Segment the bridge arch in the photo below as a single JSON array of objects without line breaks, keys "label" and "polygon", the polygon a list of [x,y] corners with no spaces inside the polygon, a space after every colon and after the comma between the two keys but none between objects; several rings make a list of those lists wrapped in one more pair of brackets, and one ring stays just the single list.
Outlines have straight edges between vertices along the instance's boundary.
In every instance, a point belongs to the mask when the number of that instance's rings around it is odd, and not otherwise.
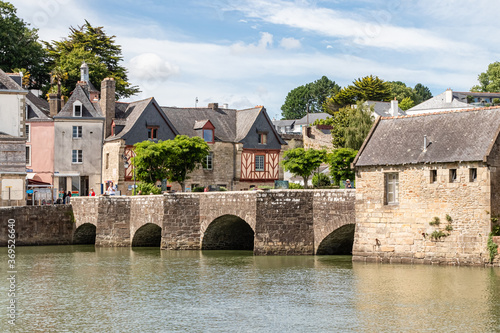
[{"label": "bridge arch", "polygon": [[131,245],[133,247],[160,247],[161,243],[162,233],[162,228],[157,225],[158,224],[152,223],[146,223],[137,229],[134,234]]},{"label": "bridge arch", "polygon": [[81,223],[76,229],[73,235],[73,244],[95,244],[96,238],[96,227],[94,224],[90,223]]},{"label": "bridge arch", "polygon": [[202,250],[253,250],[254,246],[254,239],[255,233],[253,228],[244,220],[236,215],[226,214],[214,219],[205,229],[202,234],[201,246]]},{"label": "bridge arch", "polygon": [[319,244],[316,251],[316,255],[351,255],[354,240],[355,224],[346,224],[336,229],[327,235]]}]

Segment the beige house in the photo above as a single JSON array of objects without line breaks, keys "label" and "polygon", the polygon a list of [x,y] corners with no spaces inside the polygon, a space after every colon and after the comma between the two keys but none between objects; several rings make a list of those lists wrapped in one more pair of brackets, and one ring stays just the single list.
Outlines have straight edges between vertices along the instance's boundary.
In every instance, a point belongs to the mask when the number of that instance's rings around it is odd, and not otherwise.
[{"label": "beige house", "polygon": [[477,109],[399,117],[378,118],[353,164],[356,170],[356,233],[353,249],[353,261],[373,261],[415,263],[482,264],[488,260],[486,243],[492,228],[492,219],[500,214],[500,108]]}]

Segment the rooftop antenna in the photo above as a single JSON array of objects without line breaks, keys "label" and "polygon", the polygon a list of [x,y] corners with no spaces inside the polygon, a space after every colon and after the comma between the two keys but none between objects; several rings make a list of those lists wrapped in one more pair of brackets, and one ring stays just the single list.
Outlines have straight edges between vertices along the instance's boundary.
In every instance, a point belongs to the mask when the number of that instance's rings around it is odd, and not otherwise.
[{"label": "rooftop antenna", "polygon": [[195,107],[197,107],[198,101],[198,97],[196,97],[195,102]]}]

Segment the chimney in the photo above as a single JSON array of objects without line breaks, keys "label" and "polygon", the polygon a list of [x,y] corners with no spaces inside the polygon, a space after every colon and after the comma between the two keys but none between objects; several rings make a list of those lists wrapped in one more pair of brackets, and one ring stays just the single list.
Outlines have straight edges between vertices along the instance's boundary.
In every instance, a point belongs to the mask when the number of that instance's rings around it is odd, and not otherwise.
[{"label": "chimney", "polygon": [[452,103],[453,97],[453,92],[451,88],[448,88],[445,93],[445,103]]},{"label": "chimney", "polygon": [[390,115],[394,117],[400,116],[399,115],[399,111],[398,102],[396,98],[393,100],[391,100]]},{"label": "chimney", "polygon": [[217,110],[218,108],[218,103],[209,103],[208,105],[208,109],[209,108],[213,110]]},{"label": "chimney", "polygon": [[84,62],[83,62],[80,68],[81,72],[81,76],[80,81],[87,82],[88,84],[89,80],[89,69],[88,65]]},{"label": "chimney", "polygon": [[222,108],[224,109],[228,109],[228,103],[224,103],[223,105],[222,103]]},{"label": "chimney", "polygon": [[53,117],[57,115],[61,109],[62,105],[60,96],[58,94],[52,93],[50,94],[49,95],[49,104],[50,116]]},{"label": "chimney", "polygon": [[115,116],[115,82],[113,78],[105,78],[101,83],[101,93],[100,106],[102,111],[105,118],[104,131],[104,137],[106,138],[111,135],[111,127],[112,121]]}]

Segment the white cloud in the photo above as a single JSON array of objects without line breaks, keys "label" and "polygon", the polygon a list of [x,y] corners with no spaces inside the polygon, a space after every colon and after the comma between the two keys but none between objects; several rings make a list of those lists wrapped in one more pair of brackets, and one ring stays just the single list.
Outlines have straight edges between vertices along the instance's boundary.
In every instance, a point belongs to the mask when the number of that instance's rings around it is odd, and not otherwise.
[{"label": "white cloud", "polygon": [[163,81],[167,79],[171,76],[179,73],[179,68],[171,64],[163,59],[155,53],[143,53],[143,54],[136,56],[131,59],[128,67],[131,76],[135,77],[142,80],[156,80]]},{"label": "white cloud", "polygon": [[254,43],[248,44],[241,42],[236,43],[231,46],[232,50],[235,54],[252,53],[261,53],[265,52],[268,48],[272,46],[273,42],[273,35],[267,32],[261,32],[261,38],[257,44]]},{"label": "white cloud", "polygon": [[296,49],[300,49],[301,48],[301,44],[300,40],[298,40],[292,37],[288,37],[290,38],[282,38],[280,42],[280,46],[288,50]]}]

